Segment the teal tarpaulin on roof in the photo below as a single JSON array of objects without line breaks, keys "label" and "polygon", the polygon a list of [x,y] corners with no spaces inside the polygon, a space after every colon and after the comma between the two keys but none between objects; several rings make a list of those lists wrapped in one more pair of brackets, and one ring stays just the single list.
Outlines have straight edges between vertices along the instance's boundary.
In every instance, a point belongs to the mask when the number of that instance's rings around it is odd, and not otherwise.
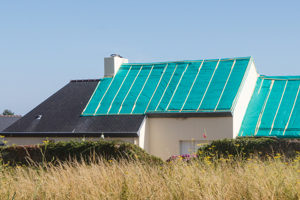
[{"label": "teal tarpaulin on roof", "polygon": [[266,136],[287,137],[291,138],[296,137],[300,137],[300,100],[299,96],[300,84],[300,77],[276,76],[277,77],[260,76],[257,81],[255,90],[246,112],[239,134],[239,136]]},{"label": "teal tarpaulin on roof", "polygon": [[113,78],[105,78],[100,80],[99,84],[82,114],[82,116],[105,115],[112,114],[143,114],[151,112],[202,112],[231,111],[233,106],[234,99],[235,99],[248,67],[250,57],[245,58],[239,58],[214,60],[186,61],[158,63],[123,64],[117,73]]}]

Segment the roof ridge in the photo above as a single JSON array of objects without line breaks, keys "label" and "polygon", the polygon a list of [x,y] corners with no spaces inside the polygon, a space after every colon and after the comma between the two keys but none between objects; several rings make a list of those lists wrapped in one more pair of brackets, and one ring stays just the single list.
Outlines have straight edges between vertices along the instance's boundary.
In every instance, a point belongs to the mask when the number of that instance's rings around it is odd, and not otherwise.
[{"label": "roof ridge", "polygon": [[300,76],[272,76],[260,75],[260,78],[264,79],[273,80],[289,80],[300,81]]},{"label": "roof ridge", "polygon": [[20,115],[0,115],[0,117],[23,117]]},{"label": "roof ridge", "polygon": [[218,60],[222,61],[242,59],[249,59],[252,57],[250,56],[246,57],[239,57],[225,58],[209,59],[192,60],[186,60],[170,61],[153,62],[137,63],[124,63],[121,65],[149,65],[160,64],[175,63],[179,63],[196,62],[200,62],[204,61],[209,62],[218,61]]},{"label": "roof ridge", "polygon": [[70,82],[97,82],[101,80],[99,79],[76,79],[74,80],[70,80]]}]

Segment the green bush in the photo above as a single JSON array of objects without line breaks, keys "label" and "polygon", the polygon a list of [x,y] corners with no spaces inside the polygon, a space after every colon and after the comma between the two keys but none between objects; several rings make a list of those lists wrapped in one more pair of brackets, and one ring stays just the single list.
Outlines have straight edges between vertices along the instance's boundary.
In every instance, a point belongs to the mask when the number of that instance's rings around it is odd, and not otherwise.
[{"label": "green bush", "polygon": [[222,157],[227,158],[229,157],[246,159],[253,156],[257,156],[261,158],[265,158],[269,156],[273,157],[278,155],[283,156],[286,158],[294,158],[300,151],[300,139],[282,139],[267,137],[240,137],[236,139],[228,139],[218,140],[214,141],[210,144],[199,148],[197,154],[200,158],[209,156],[212,157],[220,158]]},{"label": "green bush", "polygon": [[21,146],[12,146],[4,147],[0,148],[1,156],[4,163],[8,163],[12,165],[21,164],[27,164],[31,162],[37,163],[50,162],[54,163],[73,160],[89,162],[97,161],[99,158],[107,160],[119,160],[123,159],[130,160],[136,160],[144,162],[153,163],[162,163],[162,160],[145,152],[145,151],[136,145],[120,141],[106,141],[101,140],[97,141],[87,141],[77,142],[73,141],[67,142],[58,142],[56,143],[45,141],[44,144],[39,145]]}]

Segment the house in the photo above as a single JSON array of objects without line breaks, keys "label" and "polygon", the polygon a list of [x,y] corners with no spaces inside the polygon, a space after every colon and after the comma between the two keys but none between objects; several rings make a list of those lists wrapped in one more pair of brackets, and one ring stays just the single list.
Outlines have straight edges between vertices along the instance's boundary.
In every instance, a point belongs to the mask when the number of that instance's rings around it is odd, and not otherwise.
[{"label": "house", "polygon": [[40,143],[47,138],[56,141],[75,139],[79,140],[83,138],[93,140],[103,138],[112,140],[121,139],[138,145],[150,153],[165,159],[172,155],[188,153],[194,151],[199,143],[206,143],[212,140],[242,136],[259,136],[300,137],[300,102],[298,98],[300,85],[300,77],[274,77],[262,76],[257,73],[254,61],[252,57],[170,62],[150,63],[128,63],[128,60],[114,53],[111,57],[105,58],[104,78],[97,80],[74,80],[49,98],[4,131],[4,135],[9,144],[18,144],[22,145]]},{"label": "house", "polygon": [[[0,115],[0,133],[5,129],[11,125],[19,119],[22,117],[18,115]],[[0,146],[3,146],[4,144],[1,138],[0,140]]]}]

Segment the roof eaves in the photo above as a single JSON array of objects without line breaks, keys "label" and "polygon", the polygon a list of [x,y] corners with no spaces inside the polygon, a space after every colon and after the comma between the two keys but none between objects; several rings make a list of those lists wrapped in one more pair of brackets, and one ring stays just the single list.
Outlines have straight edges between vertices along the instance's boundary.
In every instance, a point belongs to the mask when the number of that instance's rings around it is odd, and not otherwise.
[{"label": "roof eaves", "polygon": [[150,118],[181,118],[198,117],[232,117],[232,115],[231,111],[223,111],[221,112],[189,112],[173,113],[167,112],[161,113],[155,112],[157,113],[146,113],[146,116]]},{"label": "roof eaves", "polygon": [[6,137],[101,137],[103,133],[104,137],[120,137],[122,138],[127,137],[125,138],[132,137],[138,137],[138,134],[135,132],[78,132],[74,133],[70,132],[1,132],[0,135]]}]

